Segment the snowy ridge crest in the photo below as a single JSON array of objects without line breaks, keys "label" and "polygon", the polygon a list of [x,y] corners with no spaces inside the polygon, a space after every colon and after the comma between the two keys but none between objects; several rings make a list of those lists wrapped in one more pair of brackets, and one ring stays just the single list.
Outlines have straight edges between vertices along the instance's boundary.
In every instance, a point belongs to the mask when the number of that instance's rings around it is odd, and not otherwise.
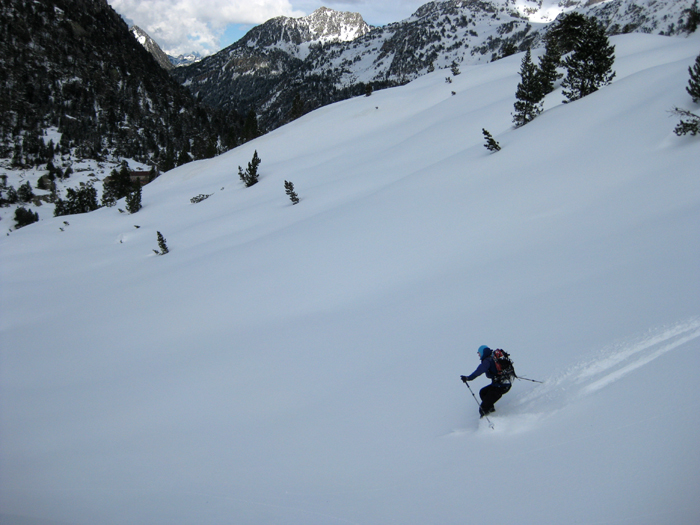
[{"label": "snowy ridge crest", "polygon": [[[305,55],[303,44],[338,42],[349,42],[370,32],[370,27],[363,19],[359,13],[339,12],[325,7],[321,7],[308,16],[299,18],[280,17],[274,18],[250,31],[241,41],[247,48],[278,48],[296,56]],[[236,43],[229,47],[233,55],[240,46]]]},{"label": "snowy ridge crest", "polygon": [[168,55],[171,64],[176,67],[189,65],[201,61],[203,57],[199,53],[193,52],[194,53],[184,54],[179,55],[175,57]]},{"label": "snowy ridge crest", "polygon": [[351,41],[366,34],[370,31],[370,27],[363,19],[359,13],[345,12],[339,12],[325,7],[321,7],[315,11],[309,16],[297,19],[289,19],[287,23],[294,23],[303,32],[308,35],[308,40],[321,42],[338,41],[346,42]]},{"label": "snowy ridge crest", "polygon": [[142,46],[153,56],[160,66],[167,70],[173,69],[173,64],[168,56],[152,38],[142,29],[135,25],[130,28],[131,33]]},{"label": "snowy ridge crest", "polygon": [[560,14],[573,11],[580,12],[588,16],[595,17],[613,33],[626,32],[634,32],[676,34],[681,30],[679,21],[683,16],[683,12],[692,6],[694,0],[674,0],[668,1],[648,0],[505,0],[506,5],[510,4],[519,13],[533,23],[548,23],[554,21]]},{"label": "snowy ridge crest", "polygon": [[295,98],[299,97],[308,110],[350,96],[364,94],[366,85],[371,84],[374,90],[406,83],[433,70],[491,62],[519,51],[541,47],[547,26],[561,13],[576,10],[598,18],[609,34],[636,32],[675,35],[682,33],[684,11],[691,7],[693,0],[608,0],[603,2],[546,0],[442,0],[423,4],[407,19],[381,27],[369,28],[357,13],[340,13],[323,7],[303,19],[275,18],[251,30],[243,39],[192,68],[176,72],[176,77],[209,104],[246,114],[253,106],[258,113],[261,127],[270,130],[286,122]]}]

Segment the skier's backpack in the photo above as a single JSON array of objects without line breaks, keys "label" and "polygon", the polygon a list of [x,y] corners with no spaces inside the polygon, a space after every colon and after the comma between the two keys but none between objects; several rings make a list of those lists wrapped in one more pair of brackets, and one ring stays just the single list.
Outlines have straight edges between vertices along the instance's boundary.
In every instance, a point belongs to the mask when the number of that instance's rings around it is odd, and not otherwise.
[{"label": "skier's backpack", "polygon": [[498,383],[507,384],[511,384],[513,380],[517,377],[514,370],[514,365],[508,353],[501,349],[495,349],[492,354],[494,363],[497,371],[494,381]]}]

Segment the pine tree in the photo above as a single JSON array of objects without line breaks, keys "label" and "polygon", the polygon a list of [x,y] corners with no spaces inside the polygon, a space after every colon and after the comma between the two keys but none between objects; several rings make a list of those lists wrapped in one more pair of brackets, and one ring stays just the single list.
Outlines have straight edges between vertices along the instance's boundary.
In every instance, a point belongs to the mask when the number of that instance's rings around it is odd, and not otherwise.
[{"label": "pine tree", "polygon": [[682,29],[689,34],[694,33],[697,29],[700,22],[700,11],[697,0],[694,1],[690,8],[683,10],[683,13],[687,15],[687,20]]},{"label": "pine tree", "polygon": [[55,217],[64,215],[85,213],[96,210],[99,207],[97,201],[97,192],[91,182],[77,190],[71,188],[66,189],[66,200],[58,199],[55,204],[54,215]]},{"label": "pine tree", "polygon": [[547,40],[544,54],[539,59],[539,75],[543,94],[546,95],[553,91],[555,82],[560,79],[563,75],[556,70],[561,66],[561,51],[554,40]]},{"label": "pine tree", "polygon": [[689,134],[693,136],[700,134],[700,116],[697,115],[687,110],[676,108],[671,112],[677,115],[681,116],[681,120],[674,130],[674,133],[679,136]]},{"label": "pine tree", "polygon": [[161,255],[163,255],[169,253],[169,250],[166,244],[166,240],[161,233],[162,232],[157,231],[157,240],[160,251],[154,250],[153,250],[156,254]]},{"label": "pine tree", "polygon": [[19,199],[17,192],[14,187],[11,185],[5,189],[5,194],[2,200],[4,203],[11,204],[16,204]]},{"label": "pine tree", "polygon": [[458,76],[461,73],[457,63],[453,60],[450,67],[452,75],[454,76]]},{"label": "pine tree", "polygon": [[518,51],[518,47],[513,42],[509,41],[505,41],[501,47],[501,55],[496,59],[500,59],[516,54]]},{"label": "pine tree", "polygon": [[521,80],[516,89],[516,101],[514,105],[515,112],[513,115],[513,121],[516,127],[523,126],[535,118],[542,111],[544,95],[541,79],[538,67],[534,65],[531,59],[531,52],[529,47],[522,61],[520,73]]},{"label": "pine tree", "polygon": [[294,186],[293,183],[285,180],[284,182],[285,190],[286,193],[289,197],[293,205],[299,203],[299,199],[297,194],[294,190]]},{"label": "pine tree", "polygon": [[178,156],[177,161],[177,166],[180,166],[185,164],[191,162],[192,159],[186,149],[183,149]]},{"label": "pine tree", "polygon": [[28,210],[23,207],[18,207],[15,211],[15,227],[20,228],[38,221],[39,219],[38,213]]},{"label": "pine tree", "polygon": [[574,101],[584,97],[596,91],[601,87],[610,83],[616,74],[612,69],[615,58],[614,52],[615,48],[609,42],[604,29],[594,18],[589,18],[581,30],[581,39],[576,43],[572,54],[565,59],[564,66],[567,71],[567,76],[562,83],[563,93],[567,98],[566,102]]},{"label": "pine tree", "polygon": [[254,110],[251,109],[248,113],[245,120],[242,133],[244,142],[249,141],[261,135],[258,126],[257,116]]},{"label": "pine tree", "polygon": [[482,128],[482,132],[486,141],[485,148],[492,152],[500,151],[501,148],[499,144],[487,130]]},{"label": "pine tree", "polygon": [[688,68],[690,77],[686,90],[690,95],[696,104],[700,99],[700,55],[698,55],[693,66]]},{"label": "pine tree", "polygon": [[247,188],[257,183],[259,176],[258,171],[258,167],[261,162],[256,150],[252,159],[248,164],[246,171],[244,172],[240,166],[238,167],[239,171],[239,177],[245,184]]},{"label": "pine tree", "polygon": [[304,105],[302,101],[299,93],[296,93],[295,97],[292,104],[289,115],[289,120],[290,122],[299,118],[304,114]]},{"label": "pine tree", "polygon": [[116,201],[130,194],[136,188],[131,181],[128,166],[124,161],[119,171],[113,169],[110,176],[105,179],[103,183],[102,206],[106,206],[110,207],[115,205]]},{"label": "pine tree", "polygon": [[33,190],[29,181],[27,181],[23,184],[17,189],[17,194],[20,201],[27,203],[31,201],[34,196]]},{"label": "pine tree", "polygon": [[171,145],[166,148],[161,165],[162,172],[166,172],[174,168],[175,168],[175,157],[174,152]]},{"label": "pine tree", "polygon": [[126,201],[126,205],[127,211],[132,214],[138,212],[141,208],[142,189],[140,184],[138,184],[137,188],[127,196]]},{"label": "pine tree", "polygon": [[588,23],[588,18],[583,14],[576,12],[571,12],[557,18],[557,19],[545,36],[547,45],[553,44],[559,49],[562,54],[566,54],[574,50],[582,39],[584,30]]}]

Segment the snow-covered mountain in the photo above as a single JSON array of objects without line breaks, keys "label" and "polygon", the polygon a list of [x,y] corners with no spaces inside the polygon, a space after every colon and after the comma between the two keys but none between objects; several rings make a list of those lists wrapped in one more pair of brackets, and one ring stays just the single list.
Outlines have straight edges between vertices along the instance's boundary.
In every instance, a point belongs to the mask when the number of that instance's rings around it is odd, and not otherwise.
[{"label": "snow-covered mountain", "polygon": [[634,32],[674,35],[684,33],[684,24],[688,19],[688,10],[693,8],[695,0],[536,0],[514,0],[515,9],[533,22],[550,22],[563,12],[577,11],[596,18],[607,27],[611,34]]},{"label": "snow-covered mountain", "polygon": [[209,104],[217,107],[232,108],[243,114],[253,108],[259,115],[261,127],[268,130],[287,122],[296,99],[309,109],[364,92],[368,83],[376,89],[401,84],[423,75],[430,70],[489,62],[512,53],[541,46],[543,31],[562,12],[576,10],[598,18],[611,34],[638,32],[672,35],[683,33],[688,11],[695,0],[605,0],[598,2],[539,0],[442,0],[425,3],[408,19],[364,32],[357,31],[355,38],[319,45],[309,32],[298,30],[296,23],[306,28],[311,24],[305,19],[275,19],[254,29],[238,43],[204,60],[194,67],[177,69],[175,77]]},{"label": "snow-covered mountain", "polygon": [[[181,82],[197,93],[201,93],[205,102],[214,106],[246,113],[253,107],[280,97],[281,85],[288,85],[288,80],[306,68],[304,60],[313,49],[336,43],[351,41],[368,33],[370,28],[358,13],[340,12],[322,7],[305,17],[299,18],[280,17],[274,18],[252,29],[240,40],[216,54],[208,57],[196,64],[175,69],[172,74]],[[279,108],[275,111],[275,121],[286,120],[287,116],[279,113],[290,108],[295,94],[286,93],[281,98],[292,97],[283,109]],[[269,129],[277,126],[264,124],[263,127]]]},{"label": "snow-covered mountain", "polygon": [[166,70],[170,70],[174,67],[185,66],[201,61],[202,57],[199,53],[195,52],[187,54],[182,54],[176,57],[166,54],[158,44],[142,29],[135,25],[129,29],[137,40],[148,52],[152,54],[158,63]]},{"label": "snow-covered mountain", "polygon": [[[523,524],[614,523],[695,525],[700,519],[700,449],[700,385],[695,376],[700,364],[700,195],[698,136],[676,137],[670,108],[700,109],[686,92],[688,70],[700,50],[700,36],[614,35],[616,76],[613,83],[582,99],[564,105],[560,87],[546,97],[544,113],[516,130],[511,117],[523,54],[468,66],[448,86],[443,70],[426,74],[406,85],[326,106],[222,155],[177,167],[143,188],[143,209],[134,215],[118,212],[123,203],[88,214],[42,220],[0,238],[0,523],[15,525],[118,523],[181,524]],[[497,405],[493,430],[478,418],[475,400],[458,377],[477,368],[476,349],[483,344],[510,350],[519,374],[545,383],[518,382]],[[247,189],[236,174],[258,151],[261,181]],[[503,148],[493,155],[483,148],[482,127],[490,131]],[[301,202],[293,206],[285,193],[285,181],[292,182]],[[158,231],[171,252],[156,257]],[[476,394],[487,382],[480,377],[470,385]]]},{"label": "snow-covered mountain", "polygon": [[308,50],[309,45],[336,42],[346,42],[351,41],[368,33],[371,29],[359,13],[341,12],[323,7],[302,18],[276,17],[265,24],[265,30],[256,32],[249,39],[246,35],[245,41],[247,46],[257,47],[281,47],[291,54],[302,57]]},{"label": "snow-covered mountain", "polygon": [[168,70],[172,69],[173,65],[169,57],[151,37],[146,32],[136,25],[134,25],[129,28],[131,32],[139,43],[155,58],[159,65],[165,69]]},{"label": "snow-covered mountain", "polygon": [[175,67],[186,66],[195,63],[199,62],[203,57],[198,52],[193,52],[188,54],[182,54],[175,57],[169,55],[168,57],[171,63]]}]

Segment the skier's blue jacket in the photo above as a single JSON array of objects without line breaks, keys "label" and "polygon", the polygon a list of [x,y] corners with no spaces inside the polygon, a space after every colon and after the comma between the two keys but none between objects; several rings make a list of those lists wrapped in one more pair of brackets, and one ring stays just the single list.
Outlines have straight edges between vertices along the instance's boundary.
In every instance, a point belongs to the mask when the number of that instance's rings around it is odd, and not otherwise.
[{"label": "skier's blue jacket", "polygon": [[467,376],[467,380],[471,381],[483,374],[485,374],[487,378],[492,380],[493,385],[501,387],[506,385],[493,380],[499,374],[492,356],[493,352],[490,348],[485,348],[482,359],[480,364],[477,368],[471,375]]}]

